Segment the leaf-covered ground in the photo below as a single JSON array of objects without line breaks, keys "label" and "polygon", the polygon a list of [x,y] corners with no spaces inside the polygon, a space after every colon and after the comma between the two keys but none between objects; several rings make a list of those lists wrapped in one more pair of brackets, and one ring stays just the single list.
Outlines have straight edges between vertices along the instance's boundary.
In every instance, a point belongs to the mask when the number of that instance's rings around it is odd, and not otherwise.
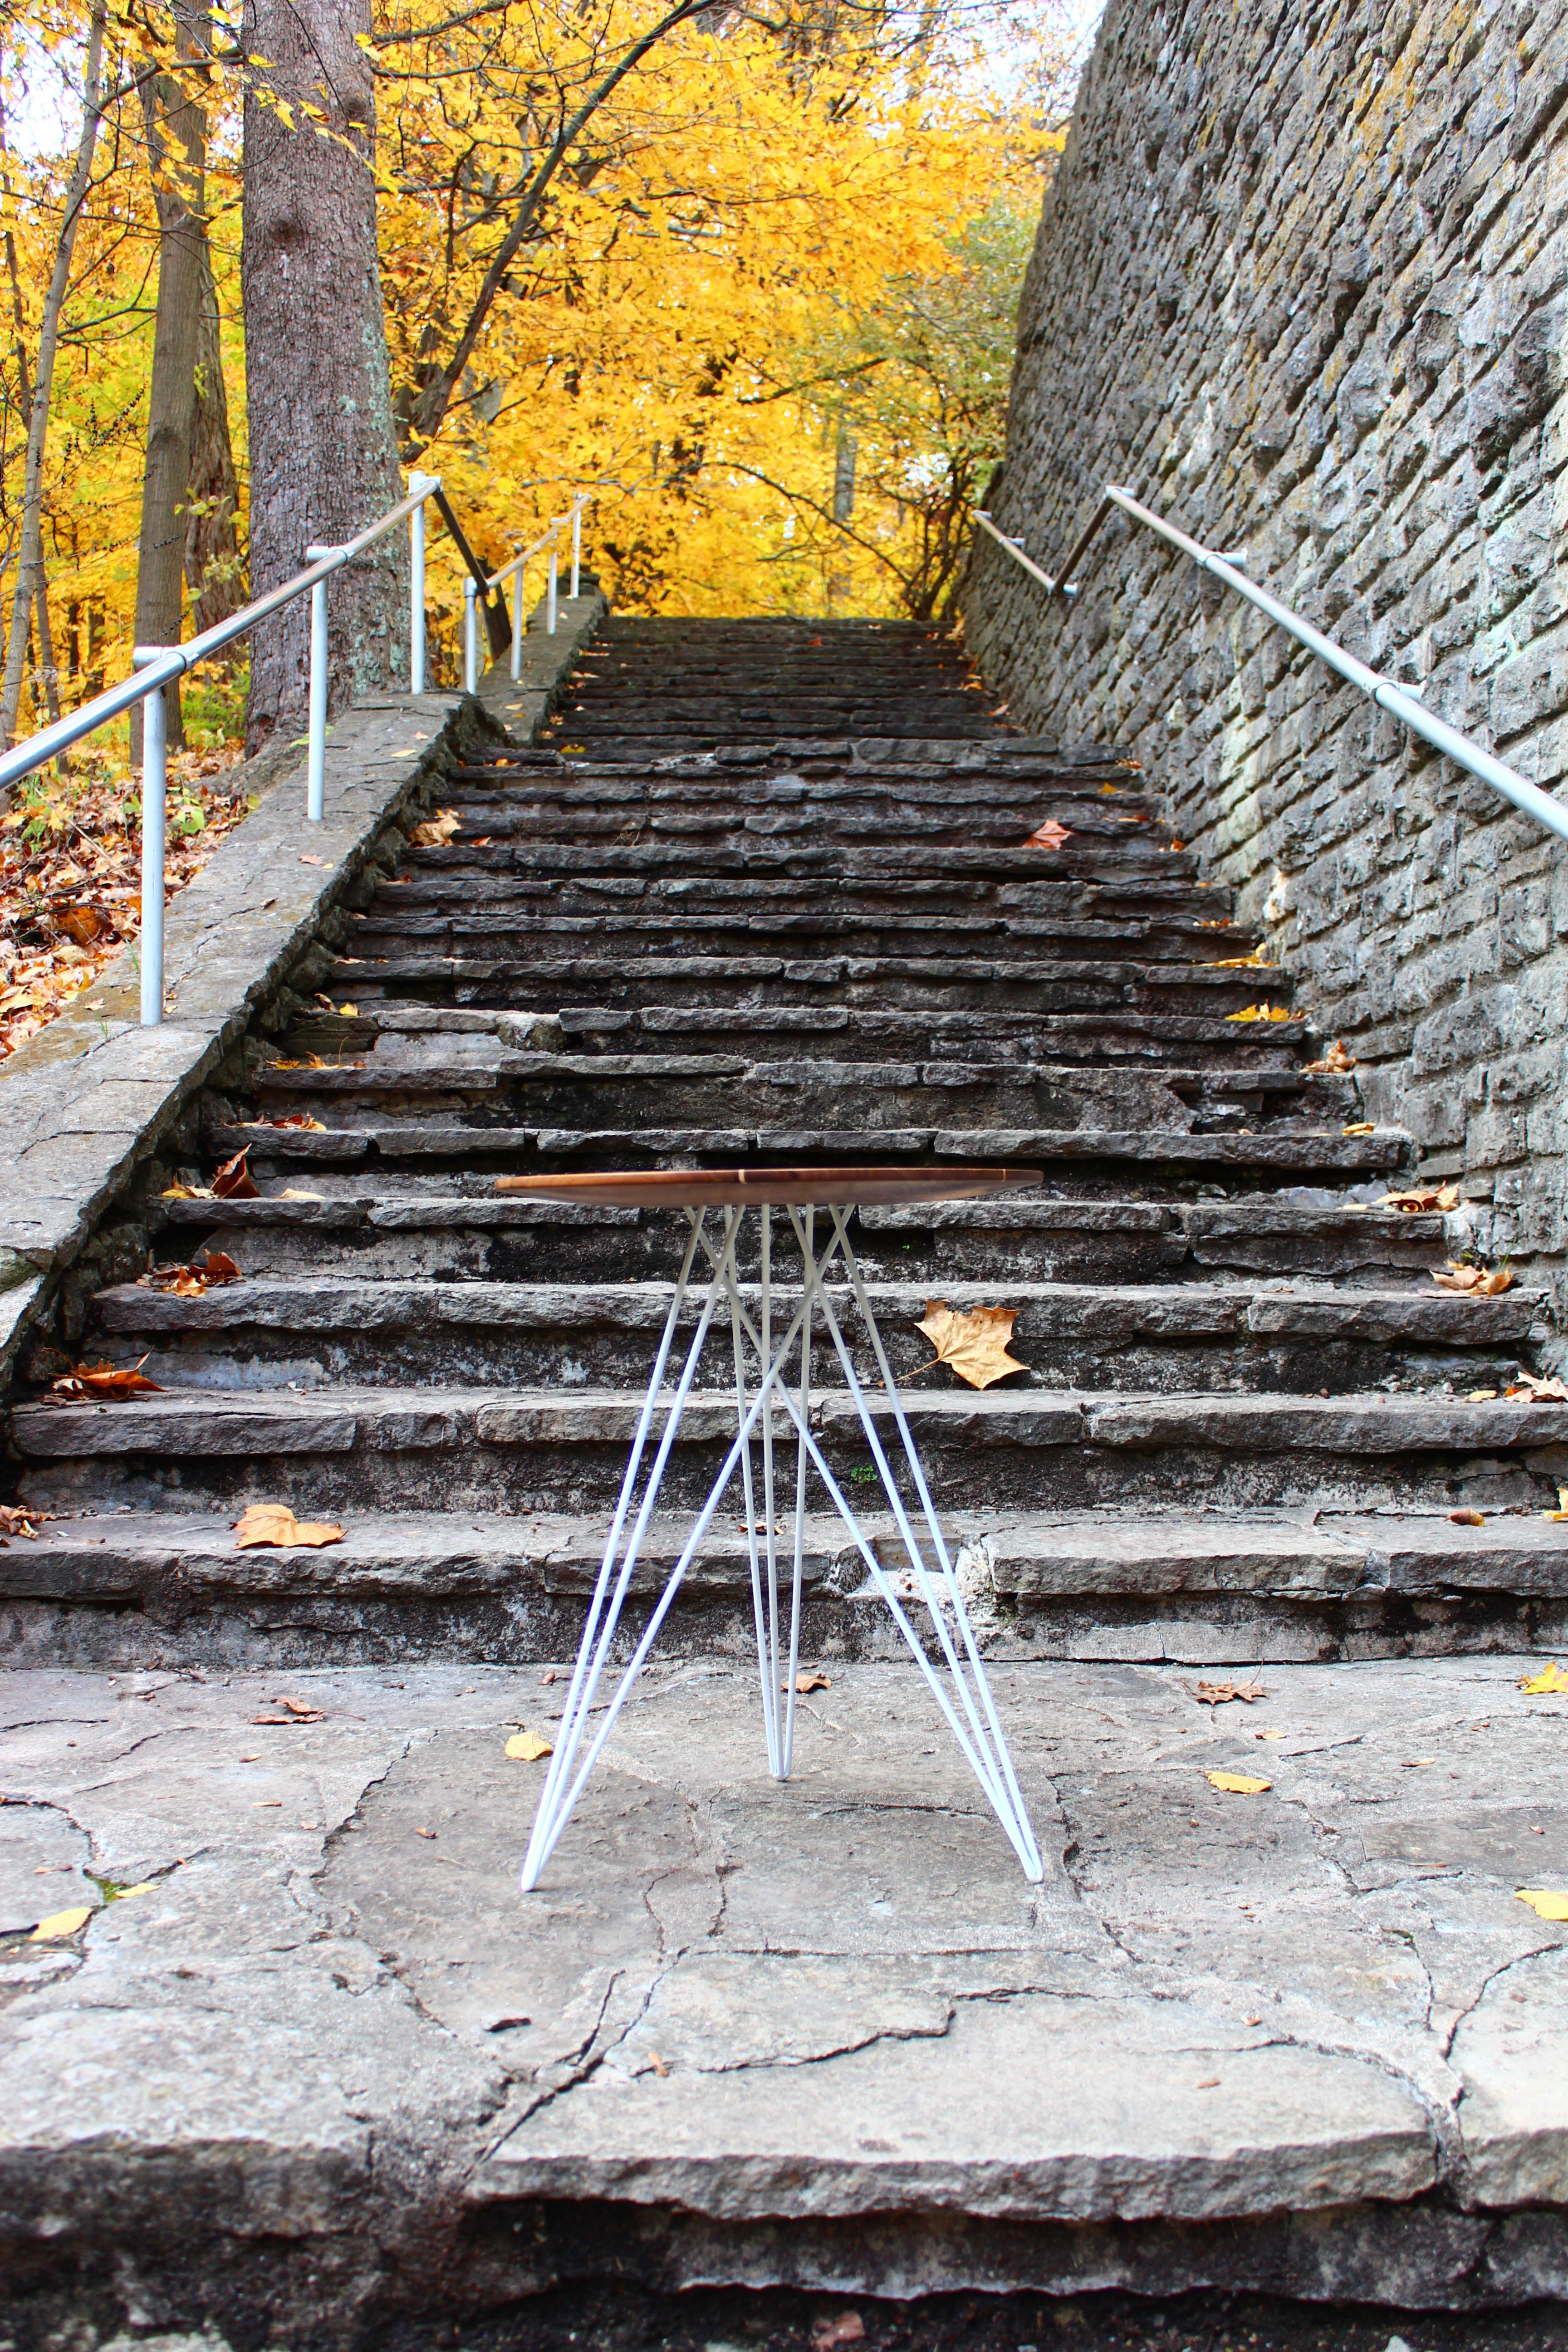
[{"label": "leaf-covered ground", "polygon": [[[11,1055],[139,938],[141,924],[141,841],[139,784],[119,762],[82,761],[65,772],[27,779],[0,822],[0,1062]],[[226,789],[241,755],[237,743],[170,756],[165,887],[172,896],[191,880],[254,803]]]}]

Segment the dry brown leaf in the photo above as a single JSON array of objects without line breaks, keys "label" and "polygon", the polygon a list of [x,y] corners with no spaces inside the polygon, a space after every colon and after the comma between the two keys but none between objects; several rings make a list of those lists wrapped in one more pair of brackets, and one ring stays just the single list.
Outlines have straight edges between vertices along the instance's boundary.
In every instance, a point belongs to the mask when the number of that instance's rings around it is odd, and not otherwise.
[{"label": "dry brown leaf", "polygon": [[329,862],[320,856],[312,854],[300,854],[299,863],[313,866],[325,867]]},{"label": "dry brown leaf", "polygon": [[928,1300],[925,1316],[916,1327],[934,1348],[934,1361],[947,1364],[970,1386],[981,1390],[1026,1367],[1007,1352],[1018,1310],[988,1307],[955,1311],[946,1302]]},{"label": "dry brown leaf", "polygon": [[187,1265],[154,1267],[138,1278],[139,1286],[187,1297],[202,1297],[209,1288],[245,1279],[237,1264],[225,1253],[208,1251],[198,1260]]},{"label": "dry brown leaf", "polygon": [[504,1752],[509,1759],[532,1762],[542,1760],[553,1753],[552,1743],[543,1738],[537,1733],[526,1727],[508,1738]]},{"label": "dry brown leaf", "polygon": [[286,1200],[310,1202],[321,1204],[324,1202],[324,1196],[315,1192],[294,1188],[285,1188],[279,1197]]},{"label": "dry brown leaf", "polygon": [[1436,1211],[1447,1213],[1455,1210],[1459,1204],[1460,1193],[1458,1184],[1449,1184],[1439,1188],[1413,1188],[1390,1192],[1381,1197],[1375,1205],[1403,1213],[1414,1213]]},{"label": "dry brown leaf", "polygon": [[1514,1277],[1507,1264],[1490,1271],[1480,1264],[1468,1264],[1461,1261],[1449,1261],[1446,1269],[1432,1269],[1432,1278],[1440,1288],[1457,1294],[1481,1297],[1499,1296],[1512,1286]]},{"label": "dry brown leaf", "polygon": [[650,2049],[647,2053],[648,2061],[657,2077],[661,2080],[668,2079],[669,2068],[658,2052]]},{"label": "dry brown leaf", "polygon": [[277,1129],[325,1132],[325,1124],[309,1114],[298,1113],[282,1117],[261,1118],[247,1123]]},{"label": "dry brown leaf", "polygon": [[70,908],[55,919],[57,929],[63,931],[75,942],[82,946],[89,946],[106,928],[104,920],[93,908],[85,905]]},{"label": "dry brown leaf", "polygon": [[815,1671],[803,1671],[797,1674],[795,1686],[797,1695],[806,1695],[816,1690],[826,1690],[832,1687],[831,1679],[824,1674]]},{"label": "dry brown leaf", "polygon": [[1568,1694],[1568,1675],[1557,1663],[1552,1662],[1533,1675],[1522,1678],[1518,1685],[1526,1696],[1563,1695]]},{"label": "dry brown leaf", "polygon": [[1055,820],[1047,820],[1042,823],[1027,838],[1024,845],[1055,850],[1070,836],[1070,831]]},{"label": "dry brown leaf", "polygon": [[0,1505],[0,1538],[16,1537],[37,1539],[39,1525],[60,1516],[53,1513],[33,1511],[20,1506]]},{"label": "dry brown leaf", "polygon": [[1263,1793],[1270,1790],[1271,1782],[1264,1778],[1220,1770],[1208,1771],[1206,1777],[1212,1786],[1222,1792],[1243,1794]]},{"label": "dry brown leaf", "polygon": [[1451,1523],[1463,1526],[1480,1527],[1485,1525],[1484,1515],[1471,1508],[1460,1508],[1452,1511],[1447,1515]]},{"label": "dry brown leaf", "polygon": [[1568,1402],[1568,1387],[1561,1379],[1545,1379],[1525,1372],[1519,1375],[1517,1381],[1504,1392],[1510,1401],[1525,1401],[1538,1402]]},{"label": "dry brown leaf", "polygon": [[1199,1702],[1212,1706],[1235,1701],[1240,1701],[1250,1705],[1268,1694],[1262,1684],[1253,1678],[1244,1682],[1199,1680],[1194,1694]]},{"label": "dry brown leaf", "polygon": [[411,838],[416,845],[426,846],[447,846],[459,829],[461,821],[457,813],[449,809],[440,809],[431,818],[421,822],[413,828]]},{"label": "dry brown leaf", "polygon": [[246,1162],[250,1147],[247,1146],[222,1165],[214,1175],[212,1188],[213,1195],[219,1200],[259,1198],[259,1191],[250,1175]]},{"label": "dry brown leaf", "polygon": [[1356,1058],[1350,1054],[1344,1041],[1338,1040],[1330,1045],[1322,1057],[1302,1066],[1303,1075],[1347,1074],[1357,1066]]},{"label": "dry brown leaf", "polygon": [[1500,1393],[1496,1387],[1479,1389],[1467,1392],[1466,1401],[1475,1402],[1496,1401]]},{"label": "dry brown leaf", "polygon": [[68,1403],[100,1401],[124,1401],[139,1394],[162,1391],[159,1384],[142,1375],[140,1366],[147,1360],[145,1354],[133,1367],[115,1368],[105,1362],[94,1367],[78,1364],[69,1374],[57,1378],[47,1393],[51,1400]]},{"label": "dry brown leaf", "polygon": [[235,1523],[237,1549],[264,1546],[319,1548],[346,1540],[344,1528],[334,1523],[298,1522],[289,1506],[261,1503],[247,1507],[239,1522]]},{"label": "dry brown leaf", "polygon": [[209,1188],[195,1187],[178,1181],[163,1191],[160,1197],[167,1199],[210,1199],[214,1197]]},{"label": "dry brown leaf", "polygon": [[815,2324],[812,2337],[813,2352],[835,2352],[835,2347],[863,2341],[865,2335],[864,2324],[858,2311],[847,2311],[832,2317],[823,2317]]}]

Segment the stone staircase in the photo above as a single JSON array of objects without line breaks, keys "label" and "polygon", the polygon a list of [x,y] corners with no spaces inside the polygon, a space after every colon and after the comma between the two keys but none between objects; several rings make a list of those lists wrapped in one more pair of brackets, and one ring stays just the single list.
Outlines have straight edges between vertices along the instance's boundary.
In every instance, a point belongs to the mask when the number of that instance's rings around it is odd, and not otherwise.
[{"label": "stone staircase", "polygon": [[[569,1655],[685,1230],[676,1216],[498,1199],[499,1173],[741,1160],[1016,1162],[1041,1170],[1037,1195],[860,1213],[858,1240],[937,1495],[964,1546],[992,1654],[1237,1662],[1531,1646],[1562,1629],[1568,1530],[1542,1518],[1568,1469],[1568,1405],[1506,1397],[1544,1335],[1542,1297],[1521,1282],[1495,1298],[1446,1294],[1429,1276],[1466,1237],[1464,1219],[1377,1205],[1414,1173],[1407,1138],[1364,1123],[1353,1076],[1314,1066],[1326,1044],[1290,1007],[1290,987],[1167,830],[1130,762],[1012,735],[951,641],[889,623],[611,622],[544,741],[451,773],[452,839],[407,850],[352,919],[321,995],[281,1040],[250,1037],[205,1100],[202,1164],[160,1166],[120,1223],[125,1265],[226,1251],[246,1278],[187,1297],[128,1278],[91,1297],[80,1353],[143,1367],[156,1394],[65,1411],[41,1394],[68,1358],[42,1344],[13,1419],[25,1501],[57,1514],[9,1572],[28,1592],[11,1654],[83,1664],[342,1664],[423,1656],[516,1662]],[[892,1656],[889,1626],[827,1515],[813,1521],[806,1646],[815,1655]],[[721,1517],[666,1633],[668,1650],[742,1654],[751,1638],[744,1534]],[[929,1297],[1013,1307],[1023,1375],[978,1394],[937,1366],[915,1326]],[[728,1410],[717,1349],[711,1395],[688,1416],[647,1551],[650,1579],[679,1542],[679,1507],[707,1489]],[[235,1552],[231,1522],[258,1498],[342,1521],[348,1539],[321,1552]],[[818,1356],[823,1444],[851,1491],[871,1475],[852,1409]],[[243,1150],[258,1198],[174,1197]]]}]

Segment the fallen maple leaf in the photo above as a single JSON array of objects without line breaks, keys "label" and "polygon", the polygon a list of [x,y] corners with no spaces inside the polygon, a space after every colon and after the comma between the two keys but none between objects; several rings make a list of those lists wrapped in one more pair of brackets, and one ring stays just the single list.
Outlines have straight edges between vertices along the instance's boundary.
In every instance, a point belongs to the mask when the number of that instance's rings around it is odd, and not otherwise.
[{"label": "fallen maple leaf", "polygon": [[276,1129],[326,1132],[325,1124],[309,1114],[298,1113],[287,1116],[261,1118],[247,1123]]},{"label": "fallen maple leaf", "polygon": [[1234,1701],[1240,1701],[1250,1705],[1268,1693],[1257,1679],[1244,1682],[1200,1680],[1196,1686],[1195,1696],[1199,1702],[1212,1706]]},{"label": "fallen maple leaf", "polygon": [[37,1539],[38,1525],[58,1516],[55,1514],[30,1511],[24,1507],[0,1505],[0,1535],[8,1538],[14,1536]]},{"label": "fallen maple leaf", "polygon": [[319,1548],[346,1540],[344,1528],[334,1523],[299,1523],[289,1506],[260,1503],[247,1507],[239,1522],[235,1523],[237,1549],[264,1546]]},{"label": "fallen maple leaf", "polygon": [[1351,1055],[1343,1041],[1340,1040],[1330,1045],[1322,1057],[1303,1066],[1303,1074],[1316,1075],[1328,1074],[1343,1075],[1357,1067],[1356,1058]]},{"label": "fallen maple leaf", "polygon": [[1212,1786],[1222,1792],[1246,1794],[1264,1793],[1271,1789],[1271,1783],[1268,1779],[1225,1771],[1209,1771],[1205,1776]]},{"label": "fallen maple leaf", "polygon": [[1568,1695],[1568,1675],[1559,1664],[1553,1661],[1532,1676],[1522,1678],[1518,1686],[1526,1696]]},{"label": "fallen maple leaf", "polygon": [[831,1679],[822,1673],[814,1671],[803,1671],[797,1675],[795,1686],[797,1694],[805,1695],[816,1690],[824,1690],[832,1688]]},{"label": "fallen maple leaf", "polygon": [[[927,1300],[925,1316],[916,1326],[934,1349],[933,1362],[946,1362],[967,1385],[983,1390],[1011,1374],[1029,1369],[1007,1352],[1018,1310],[988,1307],[955,1311],[944,1301]],[[933,1367],[921,1366],[921,1372]]]},{"label": "fallen maple leaf", "polygon": [[1281,1006],[1268,1006],[1255,1004],[1223,1016],[1226,1021],[1234,1023],[1268,1022],[1279,1023],[1305,1020],[1305,1013],[1294,1012]]},{"label": "fallen maple leaf", "polygon": [[552,1744],[530,1729],[525,1728],[509,1737],[503,1751],[509,1759],[534,1762],[548,1757],[553,1753]]},{"label": "fallen maple leaf", "polygon": [[1027,838],[1024,845],[1051,849],[1056,849],[1070,836],[1070,832],[1055,820],[1046,820]]},{"label": "fallen maple leaf", "polygon": [[434,816],[416,824],[413,829],[411,839],[416,845],[426,846],[447,846],[459,829],[461,821],[457,814],[449,809],[437,810]]},{"label": "fallen maple leaf", "polygon": [[1488,1297],[1500,1295],[1512,1286],[1514,1276],[1506,1262],[1500,1267],[1489,1270],[1480,1264],[1468,1264],[1459,1261],[1448,1261],[1446,1269],[1432,1269],[1432,1278],[1440,1288],[1456,1294]]},{"label": "fallen maple leaf", "polygon": [[181,1297],[202,1297],[209,1288],[245,1279],[237,1264],[226,1253],[207,1251],[201,1259],[185,1265],[155,1266],[138,1279],[140,1285]]},{"label": "fallen maple leaf", "polygon": [[90,1906],[73,1906],[41,1919],[32,1931],[29,1940],[40,1942],[64,1940],[75,1936],[93,1915]]},{"label": "fallen maple leaf", "polygon": [[1516,1383],[1506,1390],[1505,1393],[1510,1400],[1543,1402],[1568,1402],[1568,1385],[1559,1379],[1540,1377],[1524,1371],[1519,1375]]},{"label": "fallen maple leaf", "polygon": [[212,1187],[213,1196],[220,1200],[259,1198],[259,1192],[249,1173],[246,1161],[250,1146],[246,1146],[220,1167],[214,1175]]},{"label": "fallen maple leaf", "polygon": [[47,1393],[52,1400],[68,1403],[99,1400],[123,1401],[145,1392],[162,1392],[160,1384],[143,1376],[140,1367],[147,1360],[145,1355],[134,1366],[116,1369],[104,1362],[93,1368],[79,1363],[70,1374],[57,1378]]},{"label": "fallen maple leaf", "polygon": [[1568,1892],[1560,1890],[1524,1889],[1516,1891],[1516,1898],[1531,1907],[1542,1919],[1549,1921],[1568,1921]]},{"label": "fallen maple leaf", "polygon": [[1404,1213],[1413,1213],[1434,1211],[1451,1212],[1458,1206],[1460,1196],[1458,1184],[1450,1184],[1438,1188],[1413,1188],[1390,1192],[1381,1197],[1375,1205]]}]

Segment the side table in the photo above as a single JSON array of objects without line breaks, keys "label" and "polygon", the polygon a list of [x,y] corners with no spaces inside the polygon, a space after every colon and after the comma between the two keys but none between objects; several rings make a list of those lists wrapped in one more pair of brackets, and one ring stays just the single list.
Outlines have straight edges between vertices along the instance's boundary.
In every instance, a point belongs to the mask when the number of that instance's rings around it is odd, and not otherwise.
[{"label": "side table", "polygon": [[[821,1480],[1030,1882],[1044,1872],[959,1584],[849,1235],[849,1217],[858,1205],[957,1200],[1037,1185],[1039,1171],[989,1168],[757,1168],[499,1178],[497,1192],[539,1200],[680,1209],[690,1232],[641,1409],[521,1872],[522,1891],[534,1890],[737,1469],[742,1481],[764,1735],[770,1770],[782,1780],[791,1774],[808,1462]],[[737,1433],[661,1593],[593,1730],[589,1729],[641,1547],[711,1328],[727,1305],[731,1330]],[[819,1318],[841,1368],[929,1620],[930,1654],[809,1426],[814,1328]],[[837,1255],[871,1349],[925,1526],[922,1543],[900,1493],[824,1278]],[[795,1506],[787,1628],[782,1624],[773,1423],[780,1406],[795,1430]],[[784,1211],[802,1256],[800,1295],[774,1307],[772,1213]],[[671,1397],[663,1393],[676,1334],[700,1255],[710,1271],[694,1332]],[[759,1216],[760,1275],[754,1316],[743,1295],[736,1258],[743,1218]],[[759,1549],[753,1444],[760,1433],[763,1544]]]}]

